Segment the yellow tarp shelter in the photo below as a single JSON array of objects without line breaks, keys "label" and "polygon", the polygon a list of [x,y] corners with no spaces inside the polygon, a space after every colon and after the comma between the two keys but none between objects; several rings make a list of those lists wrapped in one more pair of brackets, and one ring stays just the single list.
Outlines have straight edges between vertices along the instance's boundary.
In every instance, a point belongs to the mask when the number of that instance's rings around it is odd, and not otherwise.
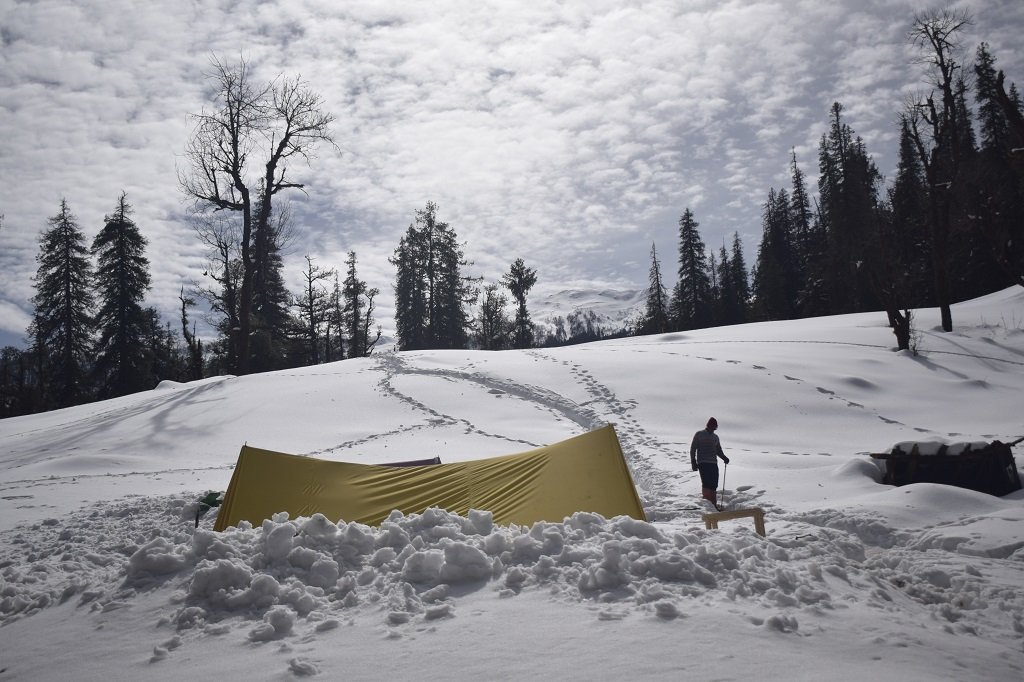
[{"label": "yellow tarp shelter", "polygon": [[218,531],[246,520],[257,526],[277,512],[287,511],[292,518],[320,513],[335,522],[341,520],[378,526],[394,509],[410,515],[436,506],[464,516],[472,509],[492,512],[495,523],[528,525],[541,520],[557,522],[578,511],[595,512],[608,518],[622,514],[644,520],[645,516],[613,427],[609,425],[577,437],[518,454],[464,462],[426,466],[392,467],[321,460],[243,446],[214,526]]}]

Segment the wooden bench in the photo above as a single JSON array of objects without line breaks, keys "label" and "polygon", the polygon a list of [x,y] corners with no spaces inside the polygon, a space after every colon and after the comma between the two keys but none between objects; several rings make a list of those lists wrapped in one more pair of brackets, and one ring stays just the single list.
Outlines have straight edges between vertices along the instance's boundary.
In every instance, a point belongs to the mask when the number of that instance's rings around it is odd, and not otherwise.
[{"label": "wooden bench", "polygon": [[719,521],[751,517],[753,518],[756,532],[762,536],[766,535],[764,524],[764,510],[760,508],[748,508],[702,514],[702,517],[705,523],[707,529],[717,529]]}]

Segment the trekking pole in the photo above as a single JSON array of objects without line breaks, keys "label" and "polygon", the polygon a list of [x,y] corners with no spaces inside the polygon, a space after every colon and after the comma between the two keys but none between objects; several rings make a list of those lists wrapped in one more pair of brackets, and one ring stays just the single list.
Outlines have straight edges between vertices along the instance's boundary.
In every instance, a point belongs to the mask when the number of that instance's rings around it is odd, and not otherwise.
[{"label": "trekking pole", "polygon": [[723,467],[722,484],[722,508],[726,507],[725,498],[725,480],[727,472],[728,463],[725,463]]}]

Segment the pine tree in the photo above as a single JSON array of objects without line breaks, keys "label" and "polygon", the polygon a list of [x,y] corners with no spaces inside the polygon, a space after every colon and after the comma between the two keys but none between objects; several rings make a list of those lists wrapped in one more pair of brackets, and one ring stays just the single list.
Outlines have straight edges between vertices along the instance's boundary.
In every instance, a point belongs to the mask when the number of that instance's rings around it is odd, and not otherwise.
[{"label": "pine tree", "polygon": [[430,307],[431,313],[431,332],[434,347],[445,348],[468,348],[471,321],[467,307],[477,300],[478,293],[473,281],[462,276],[462,268],[468,265],[454,231],[447,229],[440,232],[438,260],[440,267]]},{"label": "pine tree", "polygon": [[483,350],[502,350],[507,348],[513,326],[504,310],[508,299],[501,293],[498,284],[489,284],[483,288],[482,297],[476,327],[476,339],[478,347]]},{"label": "pine tree", "polygon": [[344,359],[344,305],[341,285],[337,271],[334,271],[332,283],[328,298],[324,329],[324,362],[331,362]]},{"label": "pine tree", "polygon": [[660,264],[656,251],[656,245],[652,243],[651,254],[651,264],[649,272],[649,285],[647,291],[645,308],[637,327],[636,333],[641,335],[666,333],[670,331],[671,323],[669,308],[670,303],[668,295],[663,283]]},{"label": "pine tree", "polygon": [[80,404],[91,397],[88,375],[93,346],[91,337],[93,296],[92,291],[92,273],[84,236],[66,201],[62,199],[59,214],[49,219],[50,227],[41,237],[36,280],[36,293],[32,300],[35,310],[29,332],[38,363],[44,409]]},{"label": "pine tree", "polygon": [[974,116],[967,102],[968,87],[962,77],[958,77],[955,86],[955,101],[958,120],[962,122],[957,139],[957,154],[961,160],[960,180],[952,190],[955,196],[952,217],[952,249],[960,264],[952,274],[953,295],[955,300],[970,299],[1013,284],[996,263],[982,230],[978,228],[979,215],[975,211],[981,198],[979,194],[988,192],[980,189],[978,181],[984,172],[974,129]]},{"label": "pine tree", "polygon": [[[1011,129],[1010,136],[1012,141],[1014,138],[1013,128],[1022,134],[1021,127],[1024,123],[1024,102],[1017,88],[1016,84],[1011,82],[1004,103],[1001,95],[1000,100],[1004,105],[1004,111],[1008,119],[1013,118],[1013,120],[1008,122]],[[997,89],[1002,90],[1004,79],[1004,73],[1001,70],[997,75]]]},{"label": "pine tree", "polygon": [[756,302],[756,316],[758,320],[767,320],[786,319],[786,301],[783,268],[776,255],[778,249],[776,231],[777,221],[776,216],[777,212],[776,195],[774,188],[769,190],[769,197],[763,206],[762,217],[762,238],[757,252],[756,272],[753,284],[754,298]]},{"label": "pine tree", "polygon": [[906,118],[901,115],[899,151],[896,177],[889,191],[890,219],[892,244],[891,250],[900,268],[905,272],[905,300],[903,305],[914,308],[932,305],[932,289],[930,243],[927,220],[928,205],[926,182],[917,153],[914,148]]},{"label": "pine tree", "polygon": [[795,149],[791,153],[790,171],[791,177],[790,206],[790,222],[792,226],[792,246],[799,285],[795,307],[797,316],[815,315],[816,302],[819,297],[821,280],[820,264],[824,253],[824,239],[820,238],[815,228],[816,221],[812,210],[804,173],[798,164]]},{"label": "pine tree", "polygon": [[99,333],[94,366],[99,398],[110,398],[152,388],[156,380],[143,342],[148,320],[141,304],[150,285],[149,262],[144,253],[147,241],[131,218],[132,209],[123,191],[113,214],[105,217],[105,224],[92,243],[92,251],[98,260],[95,281],[100,304],[94,320]]},{"label": "pine tree", "polygon": [[867,153],[863,140],[854,136],[852,128],[842,121],[842,106],[837,102],[832,105],[830,131],[823,137],[819,151],[819,194],[821,205],[820,214],[824,230],[827,266],[823,273],[825,293],[830,313],[847,313],[871,309],[876,303],[872,295],[866,263],[869,257],[870,235],[875,233],[874,225],[881,177]]},{"label": "pine tree", "polygon": [[[791,211],[794,215],[795,251],[799,259],[800,273],[800,287],[797,298],[798,314],[803,317],[826,315],[830,313],[828,285],[828,255],[827,217],[822,213],[820,201],[815,203],[814,211],[807,212],[802,209]],[[794,200],[800,194],[806,197],[806,189],[797,192],[796,187],[803,187],[803,173],[797,169],[799,173],[794,175]]]},{"label": "pine tree", "polygon": [[997,71],[995,67],[995,58],[990,52],[988,43],[982,42],[977,49],[974,67],[975,79],[975,100],[978,105],[979,128],[981,135],[980,146],[982,150],[1008,150],[1009,134],[1007,118],[999,101],[997,85]]},{"label": "pine tree", "polygon": [[909,350],[911,345],[913,312],[907,304],[909,289],[907,284],[909,274],[900,258],[899,250],[901,246],[902,236],[896,230],[891,207],[883,204],[879,208],[879,219],[873,224],[877,230],[874,240],[874,253],[868,269],[874,289],[887,314],[890,326],[896,338],[899,350]]},{"label": "pine tree", "polygon": [[773,228],[775,235],[776,256],[782,268],[785,312],[787,319],[796,317],[798,309],[799,293],[802,282],[800,262],[795,236],[796,229],[792,221],[793,216],[791,199],[785,189],[780,189],[776,195]]},{"label": "pine tree", "polygon": [[37,411],[36,399],[39,386],[39,378],[35,371],[36,363],[32,349],[23,349],[12,346],[5,346],[0,352],[0,418],[24,415]]},{"label": "pine tree", "polygon": [[[1002,96],[999,73],[995,70],[995,60],[985,42],[977,48],[974,70],[976,77],[976,98],[981,136],[977,167],[969,199],[968,216],[974,216],[971,226],[1002,275],[1003,280],[989,283],[993,287],[1014,282],[1024,284],[1024,182],[1015,177],[1013,162],[1015,156],[1010,123]],[[1019,103],[1016,107],[1018,119],[1020,115]],[[1010,103],[1011,114],[1014,105],[1011,98]]]},{"label": "pine tree", "polygon": [[296,359],[288,357],[290,345],[288,333],[293,321],[289,312],[290,296],[284,281],[281,248],[292,238],[291,215],[286,205],[274,209],[268,227],[257,235],[252,286],[252,296],[249,371],[254,372],[270,371],[300,364]]},{"label": "pine tree", "polygon": [[791,181],[790,204],[789,209],[793,235],[794,252],[798,258],[798,263],[802,270],[806,260],[801,248],[808,240],[807,236],[812,227],[812,219],[811,204],[807,191],[804,173],[798,166],[795,150],[791,154]]},{"label": "pine tree", "polygon": [[757,270],[754,286],[759,318],[768,320],[789,319],[796,317],[800,286],[798,260],[794,247],[791,205],[788,195],[784,190],[775,191],[772,187],[763,208],[762,221],[762,240],[758,251]]},{"label": "pine tree", "polygon": [[412,224],[400,241],[399,245],[390,261],[396,268],[396,278],[394,286],[396,332],[399,350],[412,350],[428,348],[428,290],[424,272],[426,267],[425,247],[422,230],[416,230]]},{"label": "pine tree", "polygon": [[147,370],[154,384],[165,379],[176,381],[189,380],[188,358],[183,351],[173,330],[170,322],[163,323],[157,310],[150,306],[143,310],[144,323],[141,344],[145,350],[144,354],[148,365]]},{"label": "pine tree", "polygon": [[382,335],[379,325],[376,331],[376,338],[370,340],[370,330],[374,323],[373,313],[374,307],[374,299],[379,292],[378,288],[369,288],[366,282],[359,279],[356,267],[357,259],[355,251],[350,251],[346,262],[347,271],[342,290],[343,312],[343,325],[349,340],[349,358],[370,356],[373,348]]},{"label": "pine tree", "polygon": [[709,262],[709,278],[711,285],[712,313],[711,326],[719,326],[725,323],[723,280],[727,275],[729,266],[728,254],[723,241],[717,259],[713,250],[708,254]]},{"label": "pine tree", "polygon": [[722,324],[738,324],[748,321],[749,312],[748,307],[751,296],[751,292],[742,243],[738,231],[733,236],[731,251],[727,254],[724,243],[722,249],[720,259],[721,298]]},{"label": "pine tree", "polygon": [[400,350],[435,348],[463,348],[467,346],[470,320],[467,308],[478,296],[471,280],[462,276],[461,269],[468,265],[454,231],[446,223],[437,221],[437,205],[429,201],[423,211],[417,209],[415,223],[409,227],[390,261],[397,269],[395,285],[396,325]]},{"label": "pine tree", "polygon": [[678,280],[673,292],[671,308],[678,329],[686,330],[705,327],[710,324],[712,309],[711,288],[705,244],[698,231],[699,224],[694,218],[692,211],[687,207],[679,221],[679,255]]},{"label": "pine tree", "polygon": [[509,272],[502,277],[502,285],[509,289],[516,303],[516,313],[513,325],[514,330],[512,344],[513,348],[522,349],[533,346],[534,330],[534,325],[530,318],[526,302],[526,298],[529,292],[536,283],[537,279],[535,270],[526,266],[522,258],[518,258],[510,267]]}]

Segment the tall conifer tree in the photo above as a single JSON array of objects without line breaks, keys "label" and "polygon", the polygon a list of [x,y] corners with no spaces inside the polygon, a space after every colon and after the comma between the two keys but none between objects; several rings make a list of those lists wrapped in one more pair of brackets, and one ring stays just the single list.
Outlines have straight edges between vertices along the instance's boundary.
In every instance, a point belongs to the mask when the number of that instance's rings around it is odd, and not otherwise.
[{"label": "tall conifer tree", "polygon": [[806,255],[803,251],[803,245],[809,240],[808,236],[811,230],[813,219],[810,199],[807,191],[805,177],[797,162],[795,148],[791,153],[791,161],[790,168],[792,184],[790,194],[790,222],[792,226],[794,252],[797,258],[801,272],[805,269]]},{"label": "tall conifer tree", "polygon": [[250,372],[272,371],[300,364],[300,358],[289,358],[290,344],[288,334],[294,320],[289,312],[290,295],[284,282],[282,248],[292,239],[291,215],[286,204],[281,207],[275,207],[266,231],[261,237],[253,274],[250,343]]},{"label": "tall conifer tree", "polygon": [[331,362],[344,359],[344,307],[342,289],[338,274],[335,270],[327,304],[328,309],[325,321],[324,348],[324,362]]},{"label": "tall conifer tree", "polygon": [[794,315],[796,298],[795,261],[792,246],[790,223],[790,209],[788,197],[784,191],[777,192],[772,187],[763,208],[762,221],[762,238],[758,253],[754,288],[758,317],[764,320],[790,319]]},{"label": "tall conifer tree", "polygon": [[842,106],[837,102],[832,105],[829,132],[823,136],[819,152],[819,194],[821,205],[820,213],[826,241],[825,291],[830,313],[847,313],[870,309],[876,302],[871,292],[868,272],[864,266],[869,255],[870,239],[875,232],[874,222],[877,218],[878,188],[882,178],[867,153],[864,143],[842,119]]},{"label": "tall conifer tree", "polygon": [[[980,134],[979,162],[970,200],[969,215],[976,216],[971,224],[1007,281],[1024,284],[1024,181],[1024,175],[1018,179],[1015,174],[1012,160],[1021,153],[1014,152],[1013,139],[1005,105],[1009,103],[1012,113],[1013,101],[1006,103],[1002,102],[999,75],[995,67],[995,59],[984,42],[977,49],[974,71],[976,76],[975,99],[977,103]],[[1020,117],[1019,104],[1016,115]]]},{"label": "tall conifer tree", "polygon": [[528,348],[533,345],[534,325],[530,317],[526,302],[526,297],[537,281],[536,271],[526,266],[522,258],[518,258],[510,267],[509,272],[504,274],[502,280],[502,285],[509,289],[516,303],[516,313],[513,323],[513,335],[512,344],[514,348],[521,349]]},{"label": "tall conifer tree", "polygon": [[729,267],[728,254],[723,241],[717,259],[713,250],[708,254],[709,260],[709,276],[711,284],[712,300],[712,326],[718,326],[724,324],[724,304],[725,286],[724,282]]},{"label": "tall conifer tree", "polygon": [[476,333],[476,338],[479,348],[483,350],[501,350],[507,347],[513,327],[505,311],[507,300],[497,284],[490,284],[485,286],[482,293],[479,313],[477,318]]},{"label": "tall conifer tree", "polygon": [[152,388],[156,381],[144,342],[148,327],[152,324],[142,306],[142,302],[150,286],[149,260],[144,256],[147,241],[131,218],[132,208],[127,201],[126,193],[122,192],[114,212],[105,218],[105,224],[92,243],[92,252],[97,257],[96,287],[99,297],[99,306],[95,320],[99,335],[96,351],[95,368],[99,398],[114,397]]},{"label": "tall conifer tree", "polygon": [[724,244],[722,251],[721,266],[722,276],[723,324],[736,324],[748,321],[748,308],[751,295],[749,279],[741,240],[738,232],[734,232],[729,258],[726,258]]},{"label": "tall conifer tree", "polygon": [[890,250],[905,273],[906,280],[905,305],[912,308],[933,305],[930,244],[928,221],[928,204],[926,182],[917,152],[914,148],[906,118],[901,116],[898,162],[895,179],[889,193],[891,232],[893,243]]},{"label": "tall conifer tree", "polygon": [[347,272],[342,288],[343,316],[344,327],[348,337],[350,358],[370,356],[374,346],[381,337],[380,327],[378,326],[375,339],[370,339],[370,329],[374,322],[374,299],[379,292],[378,288],[369,288],[366,282],[360,279],[357,272],[357,257],[355,251],[350,251],[346,260]]},{"label": "tall conifer tree", "polygon": [[468,265],[454,231],[445,223],[437,220],[437,204],[429,201],[424,210],[417,210],[415,223],[409,226],[390,262],[396,266],[395,295],[396,315],[395,319],[400,349],[407,350],[434,348],[463,348],[467,347],[470,319],[466,307],[476,299],[476,292],[471,279],[463,277],[462,268]]},{"label": "tall conifer tree", "polygon": [[42,403],[46,409],[70,406],[89,400],[91,393],[88,379],[89,363],[93,348],[91,331],[93,322],[92,272],[84,235],[66,201],[62,199],[58,214],[49,219],[49,228],[41,237],[33,302],[35,310],[29,332],[38,362],[43,396]]},{"label": "tall conifer tree", "polygon": [[662,279],[661,268],[656,251],[656,246],[652,242],[651,255],[651,264],[649,272],[649,281],[644,312],[637,329],[637,334],[658,334],[670,331],[671,322],[669,308],[669,298]]},{"label": "tall conifer tree", "polygon": [[825,307],[816,303],[821,292],[822,273],[820,264],[823,259],[824,249],[824,240],[816,228],[817,223],[807,189],[805,175],[798,164],[795,149],[791,153],[790,169],[791,177],[790,206],[790,218],[793,240],[792,244],[799,285],[796,302],[796,311],[798,316],[814,315]]},{"label": "tall conifer tree", "polygon": [[691,210],[687,207],[679,221],[679,239],[678,280],[673,292],[671,307],[677,328],[685,330],[705,327],[710,324],[713,306],[706,248],[698,230],[699,224],[695,219]]}]

